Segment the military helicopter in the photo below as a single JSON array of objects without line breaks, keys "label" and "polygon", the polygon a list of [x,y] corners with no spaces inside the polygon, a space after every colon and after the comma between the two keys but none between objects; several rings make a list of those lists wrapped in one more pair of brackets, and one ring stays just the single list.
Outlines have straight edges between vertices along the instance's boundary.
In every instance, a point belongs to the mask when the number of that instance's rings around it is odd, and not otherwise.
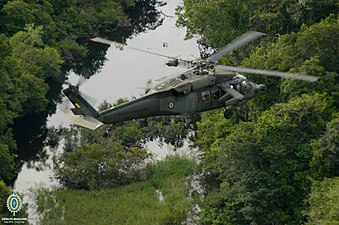
[{"label": "military helicopter", "polygon": [[[170,60],[170,66],[177,66],[179,61],[184,61],[192,66],[185,72],[172,76],[164,77],[149,85],[144,96],[100,112],[93,108],[91,104],[83,97],[79,90],[79,85],[70,85],[62,91],[74,106],[71,110],[76,117],[71,120],[77,124],[94,130],[104,124],[113,124],[119,122],[142,118],[157,116],[188,114],[206,111],[224,107],[225,109],[224,115],[227,120],[233,115],[233,107],[243,105],[255,96],[255,94],[265,89],[265,84],[257,84],[250,81],[244,76],[238,73],[246,73],[269,76],[289,78],[303,80],[313,82],[319,78],[313,76],[273,71],[217,65],[216,62],[224,56],[237,49],[265,35],[264,33],[253,31],[249,31],[233,41],[214,54],[204,60],[190,61],[178,59],[151,52],[145,50],[135,49],[148,53],[169,58]],[[90,40],[97,42],[110,45],[114,44],[118,49],[123,49],[126,45],[97,37]]]}]

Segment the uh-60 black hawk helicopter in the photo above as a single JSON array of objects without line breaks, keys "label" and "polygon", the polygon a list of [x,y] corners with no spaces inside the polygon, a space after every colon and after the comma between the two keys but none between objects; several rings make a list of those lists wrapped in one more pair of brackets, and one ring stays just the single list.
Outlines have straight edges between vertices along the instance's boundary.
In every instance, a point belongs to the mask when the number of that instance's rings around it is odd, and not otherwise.
[{"label": "uh-60 black hawk helicopter", "polygon": [[[254,31],[251,31],[244,34],[221,49],[221,50],[204,60],[198,60],[194,62],[189,61],[191,68],[184,72],[174,76],[170,76],[159,79],[149,87],[148,87],[144,96],[109,109],[99,112],[88,103],[79,91],[79,85],[69,85],[63,92],[74,106],[71,110],[76,117],[72,119],[72,122],[91,129],[95,129],[99,127],[103,124],[112,124],[124,121],[155,116],[188,114],[206,111],[218,108],[225,107],[225,118],[230,118],[233,111],[232,107],[242,105],[254,97],[259,92],[265,88],[265,84],[256,84],[248,80],[237,72],[296,79],[308,81],[316,81],[317,77],[306,75],[299,75],[290,73],[226,66],[216,65],[216,61],[233,51],[265,35],[266,34]],[[109,45],[114,44],[121,49],[127,45],[118,43],[101,38],[93,38],[92,41],[98,42]],[[167,57],[171,59],[168,63],[169,66],[177,66],[179,59]],[[150,52],[142,49],[141,51],[161,56],[165,56],[160,54]]]}]

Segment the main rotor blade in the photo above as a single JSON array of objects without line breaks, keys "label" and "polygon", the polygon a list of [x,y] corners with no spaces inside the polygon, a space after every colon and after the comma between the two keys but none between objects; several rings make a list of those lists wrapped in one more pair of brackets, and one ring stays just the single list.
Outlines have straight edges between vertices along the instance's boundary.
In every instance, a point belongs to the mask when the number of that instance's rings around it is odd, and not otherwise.
[{"label": "main rotor blade", "polygon": [[231,42],[227,45],[225,46],[219,51],[208,58],[209,61],[215,62],[217,61],[224,56],[233,51],[255,40],[265,35],[265,33],[263,33],[255,31],[251,31],[244,33],[244,34]]},{"label": "main rotor blade", "polygon": [[307,75],[301,75],[290,73],[273,71],[263,70],[256,69],[244,68],[228,66],[217,66],[219,67],[223,69],[224,69],[236,72],[240,72],[245,73],[262,75],[267,76],[281,77],[295,79],[307,81],[312,82],[318,80],[318,77]]},{"label": "main rotor blade", "polygon": [[126,46],[128,45],[113,41],[99,37],[96,37],[91,39],[91,41],[92,41],[104,44],[111,45],[113,44],[115,47],[121,50],[126,47],[126,48],[137,51],[145,53],[154,55],[171,59],[177,59],[180,61],[187,63],[191,63],[191,61],[181,59],[174,57],[173,57],[166,55],[157,53],[150,51],[137,48],[129,46]]},{"label": "main rotor blade", "polygon": [[87,80],[84,76],[80,75],[80,76],[76,84],[76,86],[80,86],[84,84]]}]

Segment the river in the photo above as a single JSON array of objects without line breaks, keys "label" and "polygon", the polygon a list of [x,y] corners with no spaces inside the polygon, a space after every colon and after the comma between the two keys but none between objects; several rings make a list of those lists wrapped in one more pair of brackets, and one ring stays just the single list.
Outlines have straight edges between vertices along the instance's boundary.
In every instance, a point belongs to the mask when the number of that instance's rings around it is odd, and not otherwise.
[{"label": "river", "polygon": [[[169,67],[165,65],[168,59],[140,52],[126,48],[122,51],[112,46],[108,50],[106,56],[107,60],[101,70],[101,71],[94,75],[81,86],[81,91],[96,98],[97,102],[96,107],[105,100],[108,102],[114,102],[118,99],[124,97],[128,98],[139,97],[145,92],[138,87],[146,87],[146,82],[150,79],[155,80],[162,77],[182,72],[186,68],[178,67]],[[199,50],[195,39],[184,40],[186,31],[185,28],[177,28],[175,24],[176,20],[175,15],[175,9],[177,5],[182,4],[181,0],[166,0],[166,5],[159,8],[164,19],[163,23],[154,30],[147,30],[127,40],[127,45],[138,48],[170,56],[186,59],[194,59],[199,58]],[[12,190],[28,194],[30,189],[38,187],[50,187],[58,184],[53,177],[53,165],[51,157],[51,152],[48,147],[44,147],[43,153],[45,161],[24,162]],[[62,115],[58,109],[56,113],[49,117],[47,123],[47,127],[69,127],[69,122]],[[160,158],[164,157],[171,153],[171,149],[168,145],[160,149],[156,142],[149,142],[146,147]],[[79,78],[79,76],[71,72],[69,76],[70,83],[76,83]]]}]

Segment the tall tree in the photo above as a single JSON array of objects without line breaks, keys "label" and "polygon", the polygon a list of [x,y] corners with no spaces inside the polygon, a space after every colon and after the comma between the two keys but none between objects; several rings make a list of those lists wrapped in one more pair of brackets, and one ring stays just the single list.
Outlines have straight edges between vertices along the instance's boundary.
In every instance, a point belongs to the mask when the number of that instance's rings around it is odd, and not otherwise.
[{"label": "tall tree", "polygon": [[[303,219],[302,212],[304,201],[310,188],[310,182],[307,178],[310,170],[309,165],[313,148],[308,147],[311,140],[321,134],[325,127],[325,120],[332,108],[332,101],[325,95],[316,95],[312,96],[304,95],[285,103],[277,104],[263,114],[257,123],[250,122],[237,124],[225,139],[221,140],[210,154],[214,154],[216,160],[215,169],[220,174],[219,178],[222,182],[220,188],[223,193],[224,204],[219,207],[231,210],[236,209],[237,214],[228,215],[230,224],[239,224],[239,221],[246,221],[245,224],[297,224]],[[224,210],[216,214],[214,219],[228,212]],[[207,210],[211,210],[208,206]]]}]

